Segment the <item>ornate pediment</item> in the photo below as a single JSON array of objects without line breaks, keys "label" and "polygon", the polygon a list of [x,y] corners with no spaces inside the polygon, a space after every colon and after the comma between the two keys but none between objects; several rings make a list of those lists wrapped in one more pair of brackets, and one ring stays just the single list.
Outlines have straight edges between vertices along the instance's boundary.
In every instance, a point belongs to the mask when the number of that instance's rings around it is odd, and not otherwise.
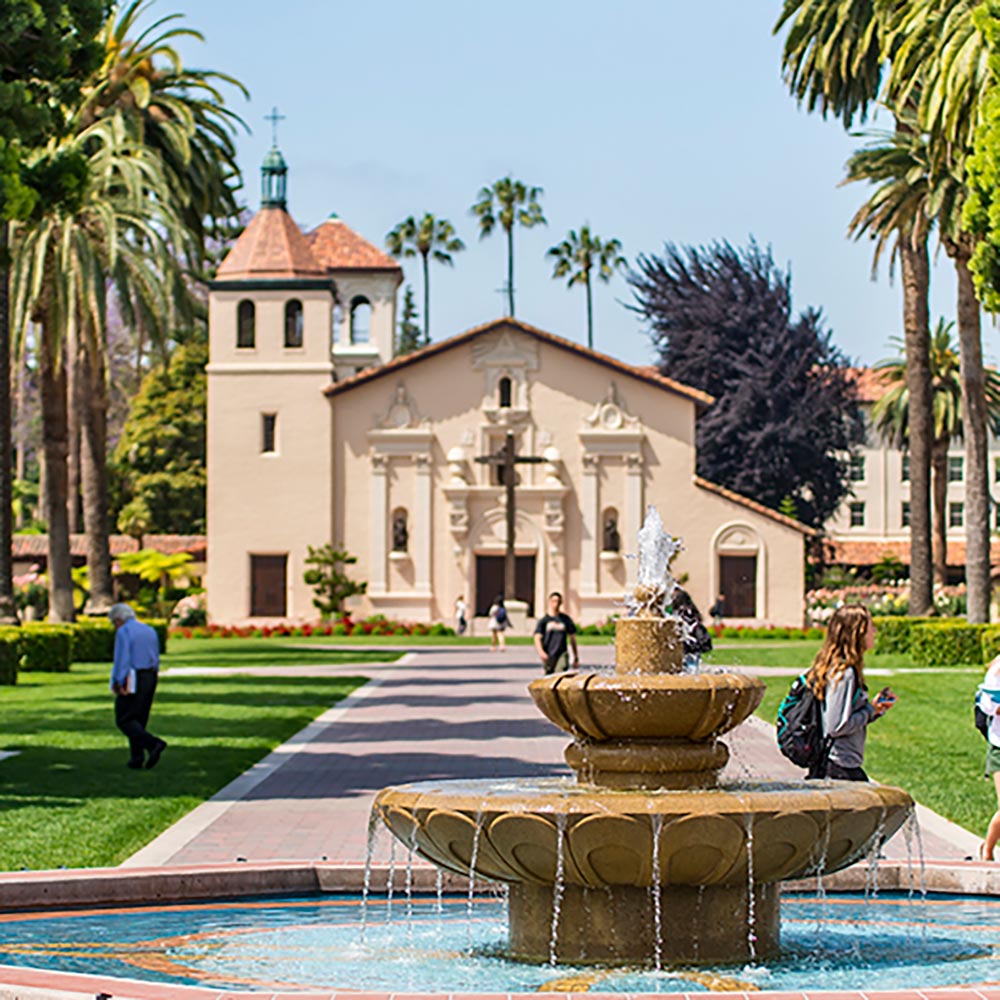
[{"label": "ornate pediment", "polygon": [[638,425],[638,418],[629,413],[626,406],[619,396],[616,384],[612,381],[603,399],[597,403],[592,412],[584,418],[584,424],[588,427],[596,430],[617,431],[635,429]]},{"label": "ornate pediment", "polygon": [[539,366],[539,346],[537,340],[509,330],[475,340],[472,345],[472,367],[477,370],[485,370],[489,368],[520,369],[527,371],[536,371]]},{"label": "ornate pediment", "polygon": [[409,394],[405,384],[400,382],[396,387],[385,411],[375,419],[375,427],[379,429],[399,429],[423,427],[429,423],[429,419],[421,416]]}]

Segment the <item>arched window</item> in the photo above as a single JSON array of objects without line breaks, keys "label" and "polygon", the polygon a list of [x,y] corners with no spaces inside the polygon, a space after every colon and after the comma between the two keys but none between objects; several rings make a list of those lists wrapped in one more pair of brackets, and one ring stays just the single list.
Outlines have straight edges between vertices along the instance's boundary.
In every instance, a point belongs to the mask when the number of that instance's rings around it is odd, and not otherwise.
[{"label": "arched window", "polygon": [[619,522],[617,509],[609,507],[604,510],[602,517],[602,552],[620,552],[621,543],[618,526]]},{"label": "arched window", "polygon": [[510,408],[512,396],[512,383],[510,377],[504,375],[498,382],[499,407],[504,408]]},{"label": "arched window", "polygon": [[359,295],[352,300],[350,312],[350,342],[354,344],[369,343],[370,337],[371,304],[368,299]]},{"label": "arched window", "polygon": [[255,303],[250,300],[241,300],[238,305],[237,326],[237,348],[255,348]]},{"label": "arched window", "polygon": [[394,510],[392,517],[392,552],[406,553],[408,550],[408,516],[405,508],[398,508]]},{"label": "arched window", "polygon": [[285,323],[284,346],[288,348],[298,348],[303,346],[303,310],[301,301],[297,299],[287,301],[285,308]]}]

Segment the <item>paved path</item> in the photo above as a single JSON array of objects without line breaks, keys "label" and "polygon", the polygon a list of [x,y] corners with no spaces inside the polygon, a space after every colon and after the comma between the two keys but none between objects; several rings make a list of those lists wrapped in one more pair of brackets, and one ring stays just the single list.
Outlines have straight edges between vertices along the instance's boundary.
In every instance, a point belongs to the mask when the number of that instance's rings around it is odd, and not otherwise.
[{"label": "paved path", "polygon": [[[467,647],[414,651],[393,664],[364,664],[363,673],[373,679],[125,862],[132,866],[283,860],[364,861],[369,811],[374,794],[386,785],[426,779],[569,775],[562,758],[567,736],[538,714],[525,687],[540,671],[531,647],[509,647],[503,654]],[[800,778],[802,774],[778,754],[770,726],[753,719],[726,738],[733,754],[726,777]],[[959,859],[976,852],[978,838],[922,808],[919,812],[926,856]],[[356,675],[361,668],[347,664],[324,667],[248,668],[231,672],[288,676],[299,674]],[[612,647],[582,647],[586,665],[611,664]],[[899,836],[887,848],[889,856],[905,857],[906,848]],[[376,844],[376,855],[385,857],[387,843]]]}]

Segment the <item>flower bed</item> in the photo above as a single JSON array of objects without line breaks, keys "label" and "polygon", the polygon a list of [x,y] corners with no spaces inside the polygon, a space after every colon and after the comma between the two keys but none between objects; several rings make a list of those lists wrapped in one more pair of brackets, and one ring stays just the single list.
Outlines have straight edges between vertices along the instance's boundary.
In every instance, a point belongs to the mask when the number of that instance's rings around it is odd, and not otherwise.
[{"label": "flower bed", "polygon": [[[908,614],[910,590],[908,583],[891,584],[869,584],[830,588],[821,588],[807,591],[805,605],[807,620],[811,625],[825,625],[836,609],[844,604],[857,603],[866,605],[874,616],[899,616]],[[933,597],[935,613],[944,616],[964,615],[966,608],[966,588],[964,584],[952,586],[935,585]]]},{"label": "flower bed", "polygon": [[191,626],[174,626],[169,634],[183,638],[257,638],[322,636],[326,637],[374,635],[427,636],[451,636],[455,634],[454,629],[441,623],[403,622],[395,621],[377,615],[357,621],[345,616],[329,622],[251,626],[230,626],[214,624]]}]

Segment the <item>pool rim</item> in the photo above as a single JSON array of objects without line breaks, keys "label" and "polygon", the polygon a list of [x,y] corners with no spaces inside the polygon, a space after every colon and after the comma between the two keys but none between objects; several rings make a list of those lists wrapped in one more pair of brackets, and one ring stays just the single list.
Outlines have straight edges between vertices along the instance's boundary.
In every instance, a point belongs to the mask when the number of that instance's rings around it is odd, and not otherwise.
[{"label": "pool rim", "polygon": [[[64,869],[24,872],[0,872],[0,913],[179,903],[256,896],[363,891],[366,867],[360,863],[329,862],[247,862],[143,868]],[[350,990],[323,991],[223,990],[98,975],[49,971],[23,966],[0,965],[0,998],[90,1000],[104,992],[118,1000],[290,1000],[331,1000],[336,997],[353,1000],[525,1000],[529,996],[558,996],[577,1000],[584,994],[433,993]],[[750,1000],[1000,1000],[999,986],[986,988],[897,989],[889,991],[833,991],[733,993],[719,995]],[[937,893],[1000,897],[1000,864],[975,861],[925,861],[926,890]],[[829,892],[863,891],[870,877],[866,863],[823,878],[823,884]],[[882,860],[878,864],[878,884],[881,891],[908,890],[911,872],[905,862]],[[431,891],[437,887],[438,871],[429,865],[414,865],[409,874],[414,890]],[[695,997],[687,993],[659,994],[586,993],[588,997],[614,998]],[[378,892],[386,888],[390,869],[383,864],[371,866],[371,882]],[[445,872],[442,884],[447,891],[466,891],[467,880]],[[814,889],[816,879],[783,883],[789,892]],[[403,890],[407,873],[398,866],[393,873],[393,890]]]}]

